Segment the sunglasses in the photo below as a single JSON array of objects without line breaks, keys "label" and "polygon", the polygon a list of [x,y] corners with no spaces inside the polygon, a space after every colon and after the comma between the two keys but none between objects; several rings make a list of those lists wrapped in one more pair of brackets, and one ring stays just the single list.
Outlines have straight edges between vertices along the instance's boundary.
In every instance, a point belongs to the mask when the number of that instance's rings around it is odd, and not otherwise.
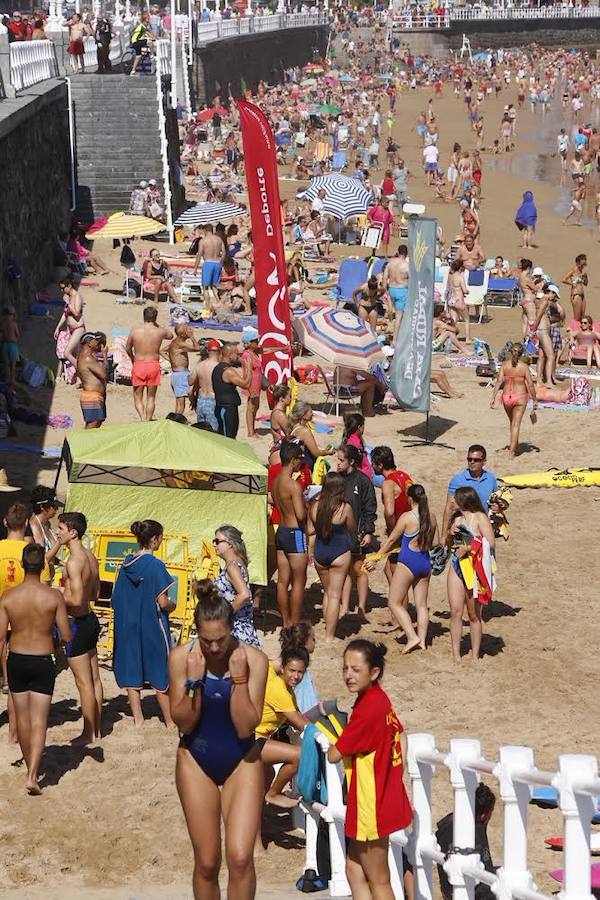
[{"label": "sunglasses", "polygon": [[218,539],[216,538],[212,540],[213,545],[217,546],[221,543],[230,543],[225,539]]},{"label": "sunglasses", "polygon": [[483,463],[486,459],[482,457],[477,457],[467,456],[467,461],[470,462],[479,462]]}]

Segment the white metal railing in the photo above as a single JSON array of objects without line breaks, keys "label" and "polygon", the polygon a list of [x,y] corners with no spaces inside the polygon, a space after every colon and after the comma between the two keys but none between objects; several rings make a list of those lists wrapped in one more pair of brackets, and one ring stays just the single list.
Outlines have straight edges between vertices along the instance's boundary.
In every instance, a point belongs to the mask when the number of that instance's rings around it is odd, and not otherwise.
[{"label": "white metal railing", "polygon": [[[394,833],[390,839],[389,865],[394,895],[398,900],[404,899],[402,876],[402,846],[413,866],[415,900],[431,900],[440,894],[434,886],[434,865],[442,865],[452,887],[453,900],[469,900],[477,883],[487,884],[499,900],[552,900],[539,892],[528,866],[528,810],[534,784],[556,788],[557,802],[563,821],[564,847],[564,881],[560,900],[591,900],[591,848],[597,849],[600,841],[591,837],[591,821],[596,812],[600,788],[597,758],[588,755],[562,754],[556,771],[541,771],[535,767],[533,750],[526,747],[502,746],[497,761],[482,758],[479,740],[452,739],[448,753],[439,752],[432,734],[413,734],[408,736],[408,757],[404,764],[411,789],[414,818],[411,831]],[[319,820],[327,823],[329,830],[331,871],[330,896],[346,896],[350,893],[345,874],[344,806],[342,789],[344,774],[341,765],[332,765],[325,759],[328,804],[300,802],[306,817],[306,868],[316,869],[316,841]],[[481,774],[497,779],[502,806],[503,828],[502,864],[495,873],[485,871],[475,846],[475,793]],[[433,810],[432,785],[436,768],[446,770],[453,792],[453,838],[448,853],[444,854],[437,843],[434,824],[445,810]],[[325,754],[329,743],[322,734],[316,738]]]},{"label": "white metal railing", "polygon": [[171,49],[170,40],[162,38],[156,41],[156,67],[161,77],[167,75],[171,75]]},{"label": "white metal railing", "polygon": [[[84,38],[84,67],[87,69],[92,69],[97,66],[97,46],[94,37],[88,36]],[[115,34],[111,40],[109,52],[109,59],[113,65],[119,62],[123,53],[120,34]]]},{"label": "white metal railing", "polygon": [[279,13],[268,16],[250,16],[216,20],[208,22],[197,22],[195,28],[195,39],[196,45],[201,45],[217,40],[242,34],[259,33],[290,28],[329,24],[329,16],[327,12],[322,10],[314,10],[306,13]]},{"label": "white metal railing", "polygon": [[466,8],[453,8],[450,13],[450,20],[455,21],[491,19],[496,20],[566,18],[589,18],[598,17],[600,13],[598,5],[586,7],[580,6],[558,5],[539,7],[516,7],[506,8],[496,7]]},{"label": "white metal railing", "polygon": [[12,85],[17,92],[47,79],[58,77],[58,67],[54,43],[49,40],[39,41],[15,42],[9,44],[10,62],[10,78]]},{"label": "white metal railing", "polygon": [[182,40],[181,45],[181,59],[182,73],[183,95],[184,93],[183,102],[186,110],[188,114],[192,114],[191,95],[190,91],[189,74],[188,49],[186,40]]}]

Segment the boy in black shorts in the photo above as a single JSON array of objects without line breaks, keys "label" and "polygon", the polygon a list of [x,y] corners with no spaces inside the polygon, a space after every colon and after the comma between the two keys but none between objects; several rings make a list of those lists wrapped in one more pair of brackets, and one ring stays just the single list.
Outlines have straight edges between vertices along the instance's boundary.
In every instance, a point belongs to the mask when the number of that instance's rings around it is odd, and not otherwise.
[{"label": "boy in black shorts", "polygon": [[38,782],[39,767],[45,744],[48,718],[54,686],[55,676],[53,627],[56,622],[61,640],[66,643],[71,637],[65,603],[61,592],[41,583],[40,576],[45,566],[45,552],[43,546],[33,543],[25,546],[22,553],[24,580],[18,586],[5,591],[0,600],[0,653],[4,648],[9,627],[11,631],[7,668],[9,688],[11,692],[15,711],[18,739],[27,769],[26,790],[31,795],[39,795],[41,791]]}]

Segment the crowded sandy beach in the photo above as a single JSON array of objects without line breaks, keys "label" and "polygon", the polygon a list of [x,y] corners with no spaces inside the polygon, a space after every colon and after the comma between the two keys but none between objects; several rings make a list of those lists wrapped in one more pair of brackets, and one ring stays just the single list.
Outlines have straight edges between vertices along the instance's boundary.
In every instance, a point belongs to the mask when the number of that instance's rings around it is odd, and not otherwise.
[{"label": "crowded sandy beach", "polygon": [[[4,373],[15,406],[48,413],[50,425],[19,421],[2,442],[4,540],[0,540],[0,640],[4,655],[0,711],[0,808],[4,825],[0,897],[244,899],[293,896],[307,866],[298,774],[308,725],[327,718],[329,764],[346,764],[347,883],[358,900],[404,896],[390,885],[388,838],[413,822],[406,735],[433,733],[440,748],[456,737],[478,737],[483,756],[493,760],[504,745],[534,747],[537,768],[554,771],[559,753],[595,754],[596,587],[600,574],[595,542],[599,519],[597,467],[600,366],[598,242],[600,238],[600,70],[588,51],[530,47],[437,59],[415,57],[398,31],[349,26],[341,14],[328,56],[303,71],[289,68],[281,85],[258,84],[244,99],[264,112],[277,142],[282,243],[288,284],[294,380],[271,384],[271,409],[263,380],[265,345],[244,162],[248,155],[234,99],[219,97],[179,123],[188,203],[237,205],[230,219],[177,228],[181,240],[169,246],[163,229],[149,238],[95,236],[112,220],[74,225],[69,252],[80,264],[45,288],[59,302],[47,317],[20,319],[7,307],[1,320]],[[229,494],[220,526],[188,537],[206,563],[194,573],[193,616],[178,624],[167,555],[166,504],[152,503],[122,523],[131,552],[113,572],[110,602],[97,603],[107,568],[88,532],[98,528],[94,506],[79,510],[71,498],[85,495],[60,458],[64,441],[99,440],[117,426],[130,426],[130,447],[163,440],[228,456],[245,452],[268,491],[268,528]],[[435,219],[435,278],[431,292],[431,383],[425,387],[428,415],[403,407],[394,390],[394,355],[408,338],[415,220]],[[541,893],[558,889],[549,872],[563,863],[543,841],[562,830],[557,808],[530,805],[527,865]],[[302,322],[341,309],[365,338],[345,368]],[[335,173],[335,166],[371,198],[362,210],[342,219],[331,212],[335,187],[310,191],[311,180]],[[478,791],[477,819],[489,839],[487,863],[503,864],[499,783],[484,778],[498,801]],[[132,186],[131,214],[164,219],[163,198],[145,181]],[[20,356],[56,371],[54,385],[33,388],[19,381]],[[160,471],[166,488],[199,487],[204,459],[182,474],[177,463]],[[141,271],[142,297],[122,291],[128,247]],[[435,823],[454,808],[449,780],[435,779]],[[545,486],[549,470],[581,469],[580,487]],[[365,260],[364,278],[335,294],[349,259]],[[415,898],[416,863],[407,848],[402,890]],[[433,897],[453,896],[435,871]],[[108,355],[125,376],[109,380]],[[363,774],[368,754],[377,754],[371,775]],[[371,225],[373,246],[359,244]],[[336,700],[335,714],[318,705]]]}]

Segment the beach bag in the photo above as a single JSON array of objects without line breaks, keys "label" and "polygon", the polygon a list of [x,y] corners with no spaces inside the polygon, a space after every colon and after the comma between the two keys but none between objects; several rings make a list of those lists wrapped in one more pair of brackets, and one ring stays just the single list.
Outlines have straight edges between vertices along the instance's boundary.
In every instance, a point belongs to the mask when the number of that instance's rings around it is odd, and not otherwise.
[{"label": "beach bag", "polygon": [[126,268],[130,268],[135,265],[135,255],[129,245],[125,244],[122,249],[120,257],[120,265]]},{"label": "beach bag", "polygon": [[439,546],[432,547],[429,553],[431,564],[431,573],[435,576],[441,575],[444,571],[449,557],[449,549],[443,545],[437,545]]},{"label": "beach bag", "polygon": [[46,384],[47,376],[46,368],[40,364],[32,361],[29,361],[23,366],[21,375],[23,382],[32,387],[40,387]]},{"label": "beach bag", "polygon": [[162,214],[163,211],[161,206],[156,202],[152,202],[148,208],[151,216],[155,219],[159,218]]}]

